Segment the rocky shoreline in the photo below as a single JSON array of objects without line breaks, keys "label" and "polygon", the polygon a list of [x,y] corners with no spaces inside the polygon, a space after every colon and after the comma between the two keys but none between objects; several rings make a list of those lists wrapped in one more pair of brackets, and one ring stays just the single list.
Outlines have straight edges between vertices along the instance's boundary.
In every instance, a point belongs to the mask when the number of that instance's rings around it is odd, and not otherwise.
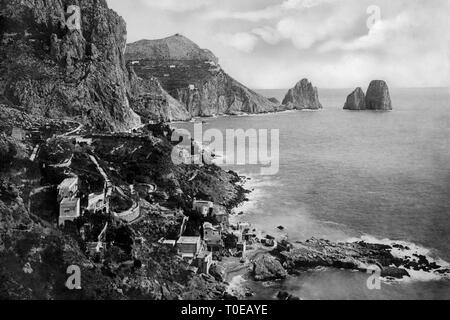
[{"label": "rocky shoreline", "polygon": [[[274,240],[274,247],[270,248],[265,245],[265,238],[273,239],[270,235],[253,238],[251,245],[251,250],[247,251],[246,260],[242,261],[235,259],[223,264],[227,275],[226,280],[231,283],[228,287],[229,292],[243,299],[251,298],[255,294],[250,288],[247,281],[270,283],[274,281],[282,281],[291,276],[298,276],[304,273],[318,269],[325,268],[340,270],[356,271],[367,274],[368,278],[372,274],[379,276],[380,280],[389,282],[409,279],[413,280],[416,272],[424,272],[442,279],[450,277],[450,269],[447,264],[443,264],[426,255],[414,250],[401,241],[393,241],[389,244],[373,243],[369,240],[350,240],[346,242],[332,242],[328,240],[312,238],[305,241],[290,242],[283,238]],[[299,298],[287,292],[281,291],[273,297],[280,300],[296,300]],[[239,218],[245,220],[245,214]],[[283,226],[279,226],[280,230],[284,230]],[[254,233],[261,233],[257,229]]]}]

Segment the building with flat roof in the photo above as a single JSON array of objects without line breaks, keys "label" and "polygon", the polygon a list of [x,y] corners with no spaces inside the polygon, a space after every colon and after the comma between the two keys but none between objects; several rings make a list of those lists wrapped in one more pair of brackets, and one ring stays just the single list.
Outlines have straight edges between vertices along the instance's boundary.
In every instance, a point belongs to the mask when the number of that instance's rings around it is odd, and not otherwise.
[{"label": "building with flat roof", "polygon": [[77,177],[72,177],[70,178],[66,178],[58,187],[58,202],[65,198],[71,198],[75,196],[78,191],[79,185],[79,178]]},{"label": "building with flat roof", "polygon": [[17,140],[21,141],[25,140],[27,136],[27,132],[26,131],[22,129],[17,127],[13,127],[12,130],[11,136]]},{"label": "building with flat roof", "polygon": [[229,220],[229,214],[226,209],[225,207],[218,205],[214,205],[213,210],[213,216],[219,224],[221,226],[222,230],[228,229],[230,225]]},{"label": "building with flat roof", "polygon": [[65,198],[61,201],[60,206],[59,220],[58,225],[60,226],[64,226],[67,221],[73,221],[78,218],[80,217],[80,199],[78,198]]},{"label": "building with flat roof", "polygon": [[183,236],[178,239],[177,244],[178,253],[184,258],[193,258],[198,255],[202,248],[201,242],[201,238],[199,237],[187,237]]},{"label": "building with flat roof", "polygon": [[203,238],[206,243],[208,250],[212,251],[217,250],[223,247],[222,234],[221,229],[219,228],[214,227],[211,223],[207,222],[203,224]]},{"label": "building with flat roof", "polygon": [[209,271],[211,266],[213,262],[213,259],[212,252],[206,251],[202,251],[197,255],[196,260],[196,265],[198,268],[198,272],[206,274],[209,274]]},{"label": "building with flat roof", "polygon": [[163,245],[169,247],[175,247],[177,242],[176,240],[164,240],[160,243]]},{"label": "building with flat roof", "polygon": [[90,212],[96,213],[97,212],[102,211],[107,208],[106,207],[107,204],[105,198],[105,193],[101,193],[97,194],[93,193],[89,195],[88,199],[88,203],[87,210]]},{"label": "building with flat roof", "polygon": [[195,199],[193,203],[193,210],[205,217],[212,214],[214,206],[213,202],[207,201],[197,200]]}]

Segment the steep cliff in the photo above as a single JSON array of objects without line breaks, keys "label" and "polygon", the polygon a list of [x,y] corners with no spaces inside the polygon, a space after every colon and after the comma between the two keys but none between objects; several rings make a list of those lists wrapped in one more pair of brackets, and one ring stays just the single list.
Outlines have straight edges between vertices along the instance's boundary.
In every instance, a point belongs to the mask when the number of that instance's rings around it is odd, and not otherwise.
[{"label": "steep cliff", "polygon": [[143,121],[161,121],[168,122],[176,120],[182,121],[189,120],[192,118],[183,104],[174,98],[165,91],[157,78],[153,77],[147,80],[138,77],[134,71],[133,65],[129,64],[128,66],[130,74],[130,85],[131,94],[130,103],[134,111],[141,117]]},{"label": "steep cliff", "polygon": [[359,86],[358,88],[353,91],[347,98],[347,100],[344,106],[345,111],[346,110],[365,110],[366,108],[365,99],[365,95],[363,91]]},{"label": "steep cliff", "polygon": [[[126,25],[122,18],[109,9],[105,0],[90,1],[86,0],[25,0],[0,1],[0,35],[1,39],[0,54],[0,92],[3,102],[32,114],[37,114],[52,118],[74,118],[91,125],[98,130],[127,130],[140,124],[140,118],[129,106],[129,76],[123,55],[126,47]],[[79,20],[76,12],[70,5],[76,5],[80,10]],[[80,23],[80,28],[75,27],[77,19]]]},{"label": "steep cliff", "polygon": [[126,59],[133,67],[137,75],[145,81],[152,81],[156,78],[160,81],[162,88],[183,105],[190,116],[211,116],[227,114],[256,113],[262,113],[276,111],[277,105],[246,87],[225,73],[218,63],[218,59],[208,50],[202,49],[190,40],[180,35],[175,35],[164,39],[156,40],[143,40],[127,45]]},{"label": "steep cliff", "polygon": [[374,110],[389,111],[393,109],[388,86],[386,82],[382,80],[375,80],[370,83],[368,90],[366,94],[366,105],[368,110]]},{"label": "steep cliff", "polygon": [[313,84],[306,79],[303,79],[295,85],[295,87],[289,90],[284,99],[283,104],[286,109],[293,109],[302,110],[307,109],[314,110],[318,110],[323,108],[319,100],[318,93],[318,89],[312,85]]}]

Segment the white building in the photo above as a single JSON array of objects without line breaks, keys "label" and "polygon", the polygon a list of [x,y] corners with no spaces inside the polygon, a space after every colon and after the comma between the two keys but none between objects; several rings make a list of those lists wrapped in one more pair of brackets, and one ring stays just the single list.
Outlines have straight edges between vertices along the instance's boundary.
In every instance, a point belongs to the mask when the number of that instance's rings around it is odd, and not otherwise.
[{"label": "white building", "polygon": [[196,264],[200,273],[209,274],[209,271],[211,266],[213,262],[213,257],[211,252],[206,251],[202,251],[196,258]]},{"label": "white building", "polygon": [[64,180],[58,187],[58,202],[65,198],[73,198],[76,194],[78,192],[79,184],[79,178],[77,177],[72,177]]},{"label": "white building", "polygon": [[65,198],[61,201],[60,206],[60,210],[58,226],[64,226],[64,224],[68,221],[73,221],[78,218],[80,217],[80,199],[78,198],[73,199],[71,198]]},{"label": "white building", "polygon": [[178,253],[183,257],[181,258],[194,258],[198,255],[202,248],[201,242],[201,238],[199,237],[180,237],[177,242]]},{"label": "white building", "polygon": [[20,128],[14,127],[12,130],[11,136],[17,140],[22,141],[26,139],[26,135],[27,135],[26,131]]},{"label": "white building", "polygon": [[96,212],[101,211],[106,208],[106,204],[105,195],[106,194],[102,193],[97,194],[93,193],[89,195],[88,202],[87,210],[91,212]]},{"label": "white building", "polygon": [[211,223],[206,222],[203,226],[203,230],[204,240],[206,242],[208,249],[209,250],[213,251],[214,249],[218,249],[221,247],[223,247],[222,234],[219,228],[215,228]]},{"label": "white building", "polygon": [[206,217],[211,214],[214,208],[214,204],[211,202],[210,201],[194,200],[193,205],[193,210],[197,212],[203,216]]}]

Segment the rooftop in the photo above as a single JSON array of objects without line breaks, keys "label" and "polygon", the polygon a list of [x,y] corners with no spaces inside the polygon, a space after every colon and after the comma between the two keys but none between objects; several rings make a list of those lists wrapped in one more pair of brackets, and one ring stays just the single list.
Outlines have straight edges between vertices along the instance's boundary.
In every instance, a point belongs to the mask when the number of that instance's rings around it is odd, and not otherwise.
[{"label": "rooftop", "polygon": [[177,242],[177,244],[196,244],[200,241],[200,237],[180,237]]},{"label": "rooftop", "polygon": [[66,178],[58,187],[58,189],[67,189],[72,187],[73,185],[78,183],[78,177],[73,177],[71,178]]}]

